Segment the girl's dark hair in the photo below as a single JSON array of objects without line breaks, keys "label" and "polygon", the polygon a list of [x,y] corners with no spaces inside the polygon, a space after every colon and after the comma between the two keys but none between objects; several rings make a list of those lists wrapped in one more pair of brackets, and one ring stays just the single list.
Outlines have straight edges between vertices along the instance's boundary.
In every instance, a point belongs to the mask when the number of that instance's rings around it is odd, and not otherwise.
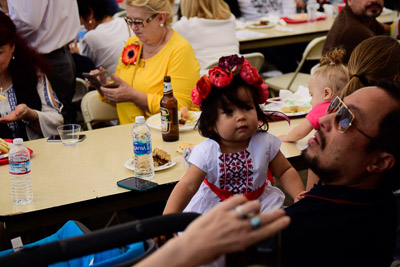
[{"label": "girl's dark hair", "polygon": [[202,101],[201,108],[202,111],[197,126],[201,135],[219,142],[219,136],[215,130],[215,124],[218,117],[218,108],[224,109],[224,110],[228,108],[229,103],[241,108],[245,108],[246,104],[239,99],[238,94],[240,88],[245,88],[252,95],[258,119],[261,123],[258,130],[264,131],[268,131],[268,118],[261,109],[258,103],[258,90],[253,86],[248,84],[241,79],[239,74],[233,77],[232,82],[227,86],[223,88],[219,88],[212,85],[209,95]]},{"label": "girl's dark hair", "polygon": [[41,110],[41,101],[36,89],[38,81],[39,72],[46,74],[50,74],[50,68],[45,58],[35,50],[29,46],[23,38],[17,33],[15,24],[12,21],[6,14],[0,11],[0,47],[8,44],[15,45],[13,56],[8,66],[8,70],[11,76],[14,90],[17,96],[17,104],[24,103],[30,103],[29,107],[34,109]]},{"label": "girl's dark hair", "polygon": [[100,21],[106,17],[111,15],[109,9],[108,0],[78,0],[77,3],[78,3],[79,15],[84,18],[86,19],[90,14],[90,9],[93,10],[93,17],[98,21]]}]

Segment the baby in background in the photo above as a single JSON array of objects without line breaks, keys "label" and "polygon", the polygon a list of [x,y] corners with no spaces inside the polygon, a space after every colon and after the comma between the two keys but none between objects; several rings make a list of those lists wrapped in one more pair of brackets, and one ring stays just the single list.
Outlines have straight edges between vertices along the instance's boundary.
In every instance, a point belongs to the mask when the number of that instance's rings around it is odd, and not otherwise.
[{"label": "baby in background", "polygon": [[295,142],[305,137],[314,129],[320,128],[319,121],[320,118],[325,115],[327,109],[332,99],[339,95],[341,91],[349,81],[349,77],[347,67],[343,65],[342,60],[344,54],[344,50],[338,49],[334,49],[322,57],[320,61],[320,66],[312,76],[309,82],[309,92],[312,98],[310,104],[312,105],[312,109],[306,116],[306,120],[294,128],[286,135],[278,136],[285,142]]}]

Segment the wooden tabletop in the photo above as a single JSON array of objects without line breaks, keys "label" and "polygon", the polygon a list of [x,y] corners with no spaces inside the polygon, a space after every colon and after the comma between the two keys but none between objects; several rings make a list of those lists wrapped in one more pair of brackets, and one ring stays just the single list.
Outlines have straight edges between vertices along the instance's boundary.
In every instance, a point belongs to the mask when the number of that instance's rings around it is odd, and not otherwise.
[{"label": "wooden tabletop", "polygon": [[[242,51],[250,49],[255,49],[274,46],[304,42],[308,42],[317,37],[326,35],[333,23],[335,18],[331,16],[327,16],[326,20],[320,20],[320,21],[295,24],[288,24],[283,28],[288,28],[290,31],[283,31],[274,27],[262,29],[245,29],[266,34],[266,36],[239,40],[240,46],[240,50]],[[385,23],[392,23],[397,16],[397,11],[387,12],[378,17],[378,21]]]},{"label": "wooden tabletop", "polygon": [[[169,191],[160,194],[156,191],[136,193],[119,187],[115,184],[120,180],[134,175],[133,171],[126,168],[123,163],[130,159],[133,153],[131,134],[132,124],[127,124],[84,132],[86,139],[79,143],[77,147],[64,147],[62,143],[50,143],[43,139],[34,140],[25,143],[26,146],[33,150],[31,161],[33,192],[33,203],[22,206],[12,205],[8,175],[8,165],[0,165],[0,191],[0,221],[8,223],[8,227],[22,227],[25,221],[32,219],[36,216],[36,223],[40,224],[42,219],[46,216],[51,219],[57,212],[60,217],[75,216],[82,207],[82,216],[89,212],[94,212],[92,205],[97,205],[98,210],[112,209],[123,208],[140,205],[144,201],[152,201],[153,198],[167,198],[174,184],[182,177],[186,170],[184,166],[180,161],[181,155],[176,152],[178,145],[182,142],[197,144],[204,140],[196,130],[181,132],[179,141],[173,142],[163,142],[160,131],[152,129],[152,146],[160,148],[170,153],[173,159],[177,161],[176,165],[168,169],[156,172],[154,181],[160,185],[160,190],[165,186]],[[271,123],[269,132],[275,135],[282,135],[306,118],[292,120],[291,126],[285,121]],[[299,159],[300,151],[298,144],[282,143],[281,151],[289,159]],[[306,141],[301,141],[300,144],[304,145]],[[144,196],[151,199],[144,200]],[[142,200],[134,202],[138,198]]]}]

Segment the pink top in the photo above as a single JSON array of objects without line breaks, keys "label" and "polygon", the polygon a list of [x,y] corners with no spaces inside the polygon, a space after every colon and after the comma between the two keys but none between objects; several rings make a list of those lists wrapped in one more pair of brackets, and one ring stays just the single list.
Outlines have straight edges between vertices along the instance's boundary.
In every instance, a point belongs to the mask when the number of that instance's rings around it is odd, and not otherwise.
[{"label": "pink top", "polygon": [[306,117],[311,124],[314,129],[318,129],[320,128],[319,119],[325,115],[326,113],[326,111],[330,103],[330,101],[328,101],[319,104],[311,109],[311,110],[306,116]]}]

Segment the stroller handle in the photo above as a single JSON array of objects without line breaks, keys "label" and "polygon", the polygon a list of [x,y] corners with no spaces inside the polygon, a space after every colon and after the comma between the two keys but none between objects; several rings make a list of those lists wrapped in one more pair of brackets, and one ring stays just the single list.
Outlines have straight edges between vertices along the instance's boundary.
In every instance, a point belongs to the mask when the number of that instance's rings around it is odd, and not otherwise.
[{"label": "stroller handle", "polygon": [[196,213],[174,213],[150,218],[138,221],[130,222],[91,232],[86,234],[49,243],[39,246],[24,249],[6,256],[0,258],[0,266],[46,266],[50,264],[62,261],[121,246],[131,243],[142,241],[151,238],[162,235],[166,235],[182,231],[195,219],[201,215]]}]

